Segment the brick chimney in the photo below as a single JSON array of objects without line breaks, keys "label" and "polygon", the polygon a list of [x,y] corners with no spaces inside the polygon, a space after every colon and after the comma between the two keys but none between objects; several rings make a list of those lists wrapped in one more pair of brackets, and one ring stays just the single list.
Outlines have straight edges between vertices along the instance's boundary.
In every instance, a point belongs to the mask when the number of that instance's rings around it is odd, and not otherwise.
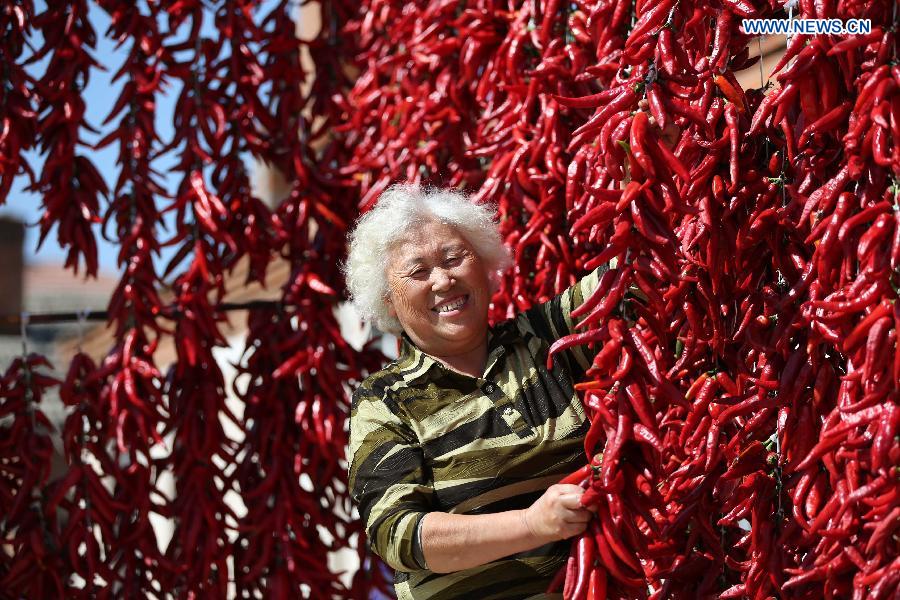
[{"label": "brick chimney", "polygon": [[23,310],[23,278],[24,264],[23,245],[25,232],[24,224],[16,220],[0,216],[0,334],[19,334],[19,327],[5,322],[2,317],[8,315],[17,315]]}]

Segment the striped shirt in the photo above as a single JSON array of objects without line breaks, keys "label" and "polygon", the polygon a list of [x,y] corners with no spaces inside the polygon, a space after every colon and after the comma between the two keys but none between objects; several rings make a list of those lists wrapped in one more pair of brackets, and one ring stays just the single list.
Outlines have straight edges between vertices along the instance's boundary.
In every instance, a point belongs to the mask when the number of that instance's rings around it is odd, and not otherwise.
[{"label": "striped shirt", "polygon": [[399,600],[428,598],[433,600],[542,598],[551,578],[565,562],[570,543],[567,539],[476,567],[447,574],[437,574],[426,569],[416,527],[429,510],[463,514],[484,514],[529,507],[548,487],[584,463],[583,438],[588,428],[585,412],[573,386],[590,365],[595,351],[580,345],[555,355],[552,371],[546,368],[547,351],[551,343],[575,329],[569,313],[583,302],[595,288],[604,265],[556,297],[488,330],[488,353],[485,371],[478,379],[452,371],[415,347],[404,334],[400,357],[366,379],[353,393],[350,444],[350,489],[366,528],[371,549],[395,569],[395,587]]}]

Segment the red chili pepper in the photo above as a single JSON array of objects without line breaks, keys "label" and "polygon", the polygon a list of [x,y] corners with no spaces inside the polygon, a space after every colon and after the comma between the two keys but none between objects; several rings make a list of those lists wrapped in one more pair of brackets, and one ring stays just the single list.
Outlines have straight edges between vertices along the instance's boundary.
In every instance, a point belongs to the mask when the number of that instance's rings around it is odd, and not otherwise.
[{"label": "red chili pepper", "polygon": [[576,554],[577,550],[577,546],[572,544],[570,552],[565,569],[565,583],[563,589],[563,598],[568,600],[572,598],[572,593],[575,583],[575,579],[577,575],[577,558]]},{"label": "red chili pepper", "polygon": [[604,567],[614,579],[618,580],[622,584],[628,587],[639,587],[643,584],[643,580],[628,575],[622,570],[614,556],[608,541],[596,520],[592,520],[588,528],[596,542],[601,561]]},{"label": "red chili pepper", "polygon": [[551,96],[561,105],[572,108],[595,108],[603,105],[617,96],[621,92],[613,88],[598,93],[580,97],[567,97],[556,95]]},{"label": "red chili pepper", "polygon": [[718,74],[713,77],[714,82],[718,86],[722,93],[736,108],[740,112],[745,112],[746,109],[743,91],[736,87],[723,76]]},{"label": "red chili pepper", "polygon": [[568,560],[566,564],[560,568],[548,586],[546,592],[547,594],[556,593],[563,589],[563,588],[568,570]]},{"label": "red chili pepper", "polygon": [[863,292],[857,297],[852,300],[844,301],[813,301],[809,304],[814,308],[822,308],[826,310],[838,313],[845,314],[856,312],[873,303],[873,300],[877,299],[884,285],[883,281],[879,279],[874,282]]},{"label": "red chili pepper", "polygon": [[557,353],[577,345],[582,345],[601,341],[608,336],[608,328],[605,326],[600,329],[579,333],[571,334],[561,338],[552,344],[548,350],[547,357],[547,369],[552,371],[553,365],[553,356]]},{"label": "red chili pepper", "polygon": [[572,140],[568,146],[566,151],[571,151],[582,144],[590,134],[595,133],[600,130],[608,117],[613,114],[621,111],[634,105],[637,98],[637,94],[631,87],[626,85],[620,92],[618,96],[596,112],[587,122],[572,133]]},{"label": "red chili pepper", "polygon": [[729,134],[730,144],[729,175],[732,183],[730,190],[735,187],[740,178],[739,163],[739,149],[740,151],[737,107],[734,103],[726,104],[724,113]]},{"label": "red chili pepper", "polygon": [[601,567],[596,567],[591,571],[588,588],[587,600],[600,600],[607,597],[607,587],[606,570]]},{"label": "red chili pepper", "polygon": [[675,155],[661,139],[655,139],[655,147],[651,148],[651,152],[660,157],[660,162],[665,164],[685,183],[690,181],[690,175],[687,169],[681,161]]},{"label": "red chili pepper", "polygon": [[641,14],[625,41],[625,47],[633,46],[642,42],[645,37],[655,29],[663,25],[666,16],[671,8],[672,4],[671,0],[665,0],[657,4],[642,14]]},{"label": "red chili pepper", "polygon": [[[615,278],[612,282],[608,293],[603,297],[598,305],[583,319],[575,327],[579,329],[605,318],[614,310],[623,297],[630,280],[631,266],[614,269]],[[587,264],[585,268],[590,268]]]},{"label": "red chili pepper", "polygon": [[592,474],[592,464],[587,464],[565,477],[558,482],[561,484],[569,484],[578,485]]},{"label": "red chili pepper", "polygon": [[778,107],[785,105],[786,100],[785,96],[788,89],[794,90],[791,88],[792,82],[788,82],[779,92],[772,91],[763,98],[753,115],[748,134],[755,135],[758,131]]},{"label": "red chili pepper", "polygon": [[670,120],[670,118],[665,108],[659,87],[655,85],[647,86],[647,97],[649,109],[657,124],[662,130],[666,130]]},{"label": "red chili pepper", "polygon": [[605,202],[599,206],[593,208],[573,223],[569,233],[573,235],[596,224],[609,222],[616,213],[615,204],[609,202]]},{"label": "red chili pepper", "polygon": [[568,597],[574,600],[578,599],[583,600],[587,596],[589,585],[590,572],[593,566],[596,550],[596,546],[592,536],[588,531],[584,531],[579,537],[575,545],[576,560],[575,581],[570,594]]}]

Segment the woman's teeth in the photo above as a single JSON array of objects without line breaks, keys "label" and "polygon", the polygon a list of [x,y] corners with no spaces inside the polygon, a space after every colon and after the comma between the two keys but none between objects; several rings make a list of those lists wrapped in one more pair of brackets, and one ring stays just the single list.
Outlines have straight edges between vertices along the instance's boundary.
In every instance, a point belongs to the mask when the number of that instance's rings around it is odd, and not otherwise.
[{"label": "woman's teeth", "polygon": [[447,312],[461,308],[465,303],[468,297],[463,297],[451,303],[439,306],[434,309],[435,311],[440,313]]}]

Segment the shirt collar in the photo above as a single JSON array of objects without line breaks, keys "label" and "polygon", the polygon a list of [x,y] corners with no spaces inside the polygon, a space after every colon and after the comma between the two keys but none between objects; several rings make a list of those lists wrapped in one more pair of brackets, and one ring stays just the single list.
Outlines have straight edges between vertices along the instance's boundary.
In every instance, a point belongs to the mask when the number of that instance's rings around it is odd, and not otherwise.
[{"label": "shirt collar", "polygon": [[[400,337],[401,343],[400,351],[397,361],[401,376],[408,385],[425,377],[433,368],[439,371],[448,369],[432,356],[420,350],[412,341],[406,333],[402,332]],[[485,376],[489,375],[505,352],[504,344],[509,343],[512,338],[510,327],[511,322],[505,322],[494,328],[488,327],[487,339],[488,351],[486,362]]]},{"label": "shirt collar", "polygon": [[404,331],[400,337],[401,343],[400,352],[397,361],[401,376],[408,384],[413,382],[424,376],[433,366],[440,366],[440,363],[431,356],[423,352],[416,346]]}]

